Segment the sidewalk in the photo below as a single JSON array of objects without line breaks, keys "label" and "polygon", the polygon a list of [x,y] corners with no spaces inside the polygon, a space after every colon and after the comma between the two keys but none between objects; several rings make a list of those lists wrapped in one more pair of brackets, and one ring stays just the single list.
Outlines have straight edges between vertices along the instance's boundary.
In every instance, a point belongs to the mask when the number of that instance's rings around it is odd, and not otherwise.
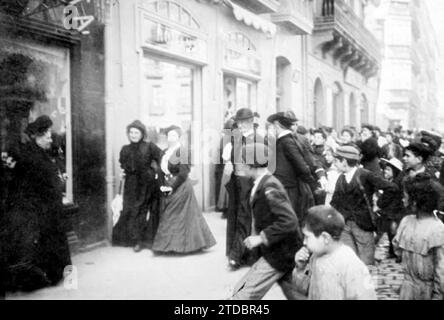
[{"label": "sidewalk", "polygon": [[[111,247],[99,248],[89,252],[81,253],[73,257],[73,263],[77,271],[77,289],[71,289],[63,283],[56,287],[43,289],[30,293],[16,293],[5,297],[9,299],[75,299],[124,299],[171,300],[175,299],[186,300],[218,300],[227,298],[235,284],[245,273],[249,269],[243,268],[234,272],[228,270],[225,255],[225,242],[226,220],[221,219],[220,213],[204,213],[205,217],[217,241],[217,245],[203,253],[184,256],[154,256],[150,250],[144,250],[139,253],[134,253],[132,248],[121,248]],[[283,295],[277,286],[267,295],[267,299],[284,299]]]},{"label": "sidewalk", "polygon": [[[73,257],[73,263],[76,269],[77,277],[71,284],[68,280],[54,288],[47,288],[30,293],[16,293],[5,297],[9,299],[36,299],[73,300],[83,299],[88,300],[100,299],[147,300],[221,300],[228,297],[237,281],[247,272],[248,268],[243,268],[234,272],[227,269],[227,261],[225,255],[225,242],[226,220],[221,219],[221,213],[204,213],[205,217],[217,241],[217,245],[203,253],[184,256],[154,256],[149,249],[135,254],[131,248],[102,247],[89,252],[82,253]],[[402,278],[400,266],[392,261],[386,259],[388,242],[385,236],[380,242],[376,255],[381,261],[372,273],[374,280],[377,285],[378,298],[383,300],[390,299],[397,299]],[[286,299],[277,285],[264,298],[270,300],[279,300]]]}]

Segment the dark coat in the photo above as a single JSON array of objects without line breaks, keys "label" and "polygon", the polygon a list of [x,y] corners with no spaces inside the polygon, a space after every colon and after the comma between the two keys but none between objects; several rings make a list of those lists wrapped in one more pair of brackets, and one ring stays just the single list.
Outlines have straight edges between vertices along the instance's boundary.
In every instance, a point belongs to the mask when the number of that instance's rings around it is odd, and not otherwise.
[{"label": "dark coat", "polygon": [[63,272],[65,267],[71,264],[69,248],[66,235],[67,227],[67,222],[63,214],[63,190],[64,184],[59,175],[59,171],[54,160],[33,141],[24,146],[20,153],[15,170],[15,179],[14,191],[9,194],[5,219],[7,230],[5,245],[6,257],[8,269],[8,277],[7,288],[13,291],[17,289],[32,290],[48,285],[56,285],[63,277]]},{"label": "dark coat", "polygon": [[[123,209],[120,218],[113,230],[113,244],[120,246],[132,246],[143,243],[144,241],[151,242],[154,237],[155,230],[157,226],[158,200],[160,194],[159,190],[160,186],[155,177],[161,154],[161,150],[152,142],[141,141],[138,143],[133,143],[123,146],[120,153],[120,164],[125,173],[125,180],[123,196]],[[151,212],[151,221],[146,222],[146,216],[149,209]],[[145,229],[149,226],[149,230]]]},{"label": "dark coat", "polygon": [[230,180],[226,186],[229,197],[227,216],[226,251],[227,257],[241,265],[245,264],[250,265],[257,260],[256,252],[247,250],[243,243],[246,237],[250,236],[252,223],[251,216],[251,211],[249,205],[248,194],[253,185],[252,179],[244,175],[245,161],[246,163],[245,151],[246,145],[259,142],[269,143],[265,139],[254,130],[251,134],[246,137],[242,135],[233,135],[231,139],[232,147],[231,160],[234,166],[234,170]]},{"label": "dark coat", "polygon": [[275,155],[276,163],[274,175],[283,185],[287,191],[294,210],[296,212],[298,219],[302,222],[308,209],[314,205],[314,199],[312,189],[317,183],[313,177],[310,168],[304,159],[304,155],[299,143],[291,133],[278,139],[276,143],[276,148]]},{"label": "dark coat", "polygon": [[377,206],[381,209],[381,215],[383,219],[393,221],[399,223],[404,216],[405,210],[402,200],[403,196],[403,192],[402,183],[403,177],[402,173],[400,173],[393,181],[396,186],[396,190],[392,192],[386,193],[384,192],[379,198],[377,202]]},{"label": "dark coat", "polygon": [[[306,163],[309,167],[314,181],[319,180],[322,176],[326,177],[326,172],[322,162],[318,160],[308,138],[300,134],[297,133],[293,135],[298,143],[299,141],[301,147],[303,156]],[[311,186],[314,191],[318,186],[316,183]]]},{"label": "dark coat", "polygon": [[444,160],[441,166],[440,173],[440,180],[439,178],[440,183],[444,186]]},{"label": "dark coat", "polygon": [[387,197],[395,197],[398,189],[395,184],[389,182],[383,178],[378,176],[369,170],[358,168],[350,183],[346,183],[345,175],[343,174],[338,178],[333,196],[330,205],[343,215],[346,221],[350,220],[354,221],[360,228],[366,231],[376,231],[372,221],[367,203],[361,190],[358,183],[358,177],[359,177],[370,205],[372,205],[373,194],[379,190],[383,190]]},{"label": "dark coat", "polygon": [[276,177],[267,174],[259,183],[251,203],[252,212],[254,217],[254,227],[259,235],[262,231],[267,239],[267,243],[260,246],[260,253],[271,266],[277,270],[285,273],[293,269],[295,265],[294,258],[296,252],[302,247],[302,234],[300,230],[297,217],[291,206],[288,196],[283,186]]}]

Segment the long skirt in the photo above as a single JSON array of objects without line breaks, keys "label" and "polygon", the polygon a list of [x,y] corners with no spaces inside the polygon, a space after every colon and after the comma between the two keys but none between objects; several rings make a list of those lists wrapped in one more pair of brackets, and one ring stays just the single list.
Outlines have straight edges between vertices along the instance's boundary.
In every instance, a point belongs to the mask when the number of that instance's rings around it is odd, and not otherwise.
[{"label": "long skirt", "polygon": [[60,217],[62,217],[61,206],[55,205],[51,209],[47,211],[42,207],[33,207],[23,203],[14,208],[8,213],[8,217],[6,223],[8,229],[2,240],[6,240],[4,244],[5,262],[6,266],[5,271],[5,289],[12,292],[17,291],[30,291],[49,286],[55,285],[63,279],[65,268],[71,265],[71,260],[68,242],[65,231],[64,223]]},{"label": "long skirt", "polygon": [[[132,247],[137,244],[149,247],[151,246],[157,226],[158,212],[158,201],[160,194],[158,184],[156,180],[144,181],[136,175],[131,174],[126,176],[123,198],[123,208],[119,220],[113,229],[112,242],[114,246]],[[147,222],[148,213],[149,211],[149,219]]]},{"label": "long skirt", "polygon": [[152,248],[153,251],[158,252],[190,253],[209,248],[215,245],[216,241],[210,230],[198,205],[191,182],[188,178],[178,189],[169,196],[163,199],[163,203],[161,208],[159,224]]}]

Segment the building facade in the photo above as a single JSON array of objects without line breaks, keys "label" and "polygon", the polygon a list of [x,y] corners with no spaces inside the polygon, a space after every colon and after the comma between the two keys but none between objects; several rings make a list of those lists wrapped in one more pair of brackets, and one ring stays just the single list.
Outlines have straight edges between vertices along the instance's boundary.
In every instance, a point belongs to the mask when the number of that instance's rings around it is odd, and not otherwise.
[{"label": "building facade", "polygon": [[368,24],[384,46],[384,56],[381,73],[380,101],[378,108],[379,122],[388,127],[401,125],[405,128],[414,129],[438,129],[438,120],[437,77],[435,67],[439,57],[439,51],[435,33],[431,21],[427,6],[424,1],[412,0],[382,0],[379,5],[372,8],[368,18]]},{"label": "building facade", "polygon": [[[11,107],[1,100],[1,112],[9,117],[2,125],[2,148],[12,141],[18,142],[26,123],[42,113],[50,113],[56,125],[56,133],[62,142],[67,172],[71,179],[67,182],[66,203],[74,207],[73,224],[75,233],[84,245],[110,237],[112,226],[111,201],[119,190],[120,176],[119,151],[127,142],[126,125],[139,118],[149,129],[149,136],[162,148],[166,148],[166,137],[160,129],[178,124],[184,131],[183,141],[190,149],[191,176],[199,203],[204,211],[214,211],[216,199],[215,167],[220,159],[219,142],[224,123],[240,108],[247,107],[261,114],[260,128],[264,129],[265,118],[276,111],[293,110],[303,126],[328,125],[340,130],[345,124],[359,127],[361,122],[373,122],[378,87],[379,49],[377,42],[364,26],[365,6],[363,1],[327,0],[100,0],[78,5],[86,22],[92,14],[96,19],[87,29],[90,34],[82,34],[80,27],[73,33],[66,26],[65,1],[54,1],[56,12],[48,11],[47,5],[30,17],[26,2],[16,1],[18,14],[8,6],[2,7],[1,36],[0,59],[10,66],[12,61],[5,60],[9,53],[19,53],[39,62],[37,70],[43,70],[42,74],[26,74],[27,82],[42,79],[44,96],[33,96],[25,112],[15,118],[9,116],[10,110],[19,110],[19,100]],[[106,19],[100,18],[104,11],[94,9],[107,4]]]},{"label": "building facade", "polygon": [[314,30],[309,40],[308,53],[308,85],[309,101],[307,105],[309,124],[311,126],[328,125],[340,131],[346,124],[359,128],[362,123],[375,123],[375,109],[378,99],[379,73],[381,54],[381,49],[377,40],[364,25],[367,1],[355,0],[344,1],[316,0],[314,4]]}]

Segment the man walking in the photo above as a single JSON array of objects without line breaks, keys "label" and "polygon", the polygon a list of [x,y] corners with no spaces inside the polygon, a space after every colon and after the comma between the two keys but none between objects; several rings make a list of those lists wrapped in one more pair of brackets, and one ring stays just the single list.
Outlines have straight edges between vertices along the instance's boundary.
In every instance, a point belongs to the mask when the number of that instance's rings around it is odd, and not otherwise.
[{"label": "man walking", "polygon": [[229,267],[234,270],[243,265],[252,264],[255,260],[254,255],[250,252],[246,251],[243,241],[251,232],[251,214],[247,196],[253,184],[251,178],[246,175],[246,162],[245,151],[246,145],[258,141],[263,141],[263,137],[257,134],[254,128],[254,115],[251,109],[243,108],[237,111],[235,118],[238,129],[232,130],[231,143],[231,158],[234,168],[231,178],[227,186],[227,190],[229,194],[229,201],[227,213],[227,233],[226,254],[229,260]]},{"label": "man walking", "polygon": [[[252,210],[253,224],[251,235],[245,239],[244,244],[250,250],[260,247],[260,258],[237,284],[231,299],[236,300],[261,300],[276,282],[280,285],[287,299],[294,300],[300,298],[293,286],[292,274],[295,264],[294,258],[296,253],[302,246],[302,236],[297,217],[293,210],[286,192],[282,184],[267,170],[268,162],[255,159],[253,164],[249,164],[245,174],[254,179],[254,185],[249,197]],[[265,155],[265,144],[247,145],[247,154]]]}]

